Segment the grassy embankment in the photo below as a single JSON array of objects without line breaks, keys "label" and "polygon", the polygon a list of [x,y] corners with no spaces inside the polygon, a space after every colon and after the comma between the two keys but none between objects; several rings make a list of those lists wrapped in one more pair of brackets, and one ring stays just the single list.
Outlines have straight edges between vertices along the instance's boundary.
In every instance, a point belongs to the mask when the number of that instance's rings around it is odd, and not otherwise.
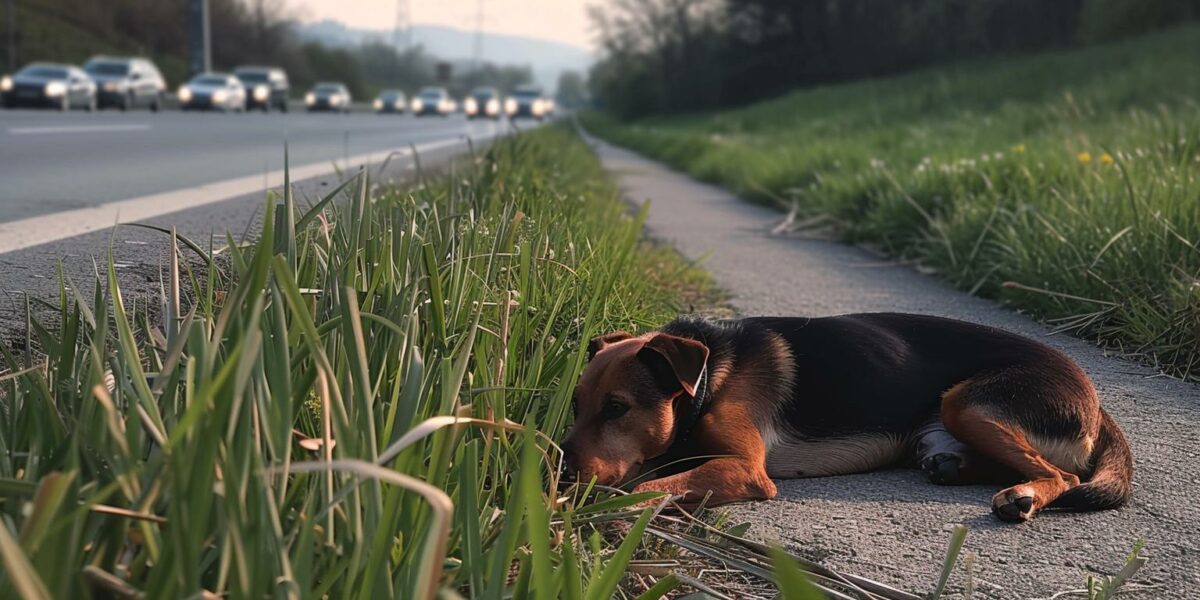
[{"label": "grassy embankment", "polygon": [[[29,324],[42,355],[0,349],[0,587],[22,598],[340,598],[525,597],[554,599],[657,598],[683,583],[695,589],[773,588],[767,548],[720,545],[700,522],[635,506],[655,495],[630,497],[557,486],[558,439],[569,416],[572,385],[585,360],[579,341],[616,327],[643,329],[673,316],[682,299],[707,297],[704,277],[670,251],[640,245],[640,227],[585,147],[564,128],[551,128],[500,143],[463,171],[407,190],[377,188],[361,173],[309,208],[269,202],[260,240],[210,251],[181,239],[180,253],[205,257],[197,263],[175,254],[154,307],[122,298],[111,261],[94,283],[63,281],[57,304],[61,322]],[[716,557],[738,557],[741,576],[702,583],[690,578]],[[810,565],[815,581],[846,590],[833,574]]]},{"label": "grassy embankment", "polygon": [[[551,521],[568,516],[544,496],[547,441],[523,435],[522,424],[556,437],[564,425],[573,380],[583,363],[577,341],[609,328],[648,326],[674,315],[677,294],[654,282],[684,264],[665,253],[635,254],[640,230],[580,145],[555,132],[504,145],[462,176],[431,183],[411,195],[391,190],[371,198],[361,176],[348,186],[349,203],[276,213],[255,247],[228,247],[231,272],[177,273],[201,292],[194,305],[168,290],[161,322],[148,318],[147,307],[124,304],[111,278],[63,292],[61,338],[33,325],[48,353],[44,364],[8,357],[15,373],[0,378],[5,407],[0,428],[5,587],[49,592],[52,597],[80,597],[81,589],[113,577],[112,586],[140,589],[149,597],[184,597],[202,590],[245,597],[313,590],[312,596],[421,597],[431,585],[497,596],[519,572],[521,587],[541,578],[548,598],[564,580],[550,565],[587,570],[587,590],[596,590],[603,575],[587,538],[561,545],[550,538]],[[331,470],[322,461],[324,436],[334,439]],[[610,512],[593,506],[576,524]],[[450,427],[446,414],[479,420]],[[104,389],[107,369],[115,375],[114,390]]]},{"label": "grassy embankment", "polygon": [[751,199],[798,207],[806,225],[833,224],[848,240],[870,244],[935,270],[960,287],[1004,301],[1079,334],[1152,361],[1172,375],[1200,378],[1200,245],[1200,28],[1193,26],[1124,43],[1060,53],[973,62],[891,78],[802,91],[771,101],[730,111],[619,123],[595,113],[584,120],[596,134],[662,159],[699,178],[722,184]]}]

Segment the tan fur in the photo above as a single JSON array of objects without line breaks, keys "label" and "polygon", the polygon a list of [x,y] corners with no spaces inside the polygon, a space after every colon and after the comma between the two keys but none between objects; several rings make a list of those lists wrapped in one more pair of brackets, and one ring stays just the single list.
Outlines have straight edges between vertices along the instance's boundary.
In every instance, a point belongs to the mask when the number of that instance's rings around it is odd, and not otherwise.
[{"label": "tan fur", "polygon": [[1052,464],[1059,468],[1080,476],[1090,475],[1092,470],[1091,459],[1095,443],[1095,436],[1086,437],[1082,439],[1064,440],[1059,440],[1043,438],[1033,434],[1028,434],[1027,437],[1030,445],[1035,449]]},{"label": "tan fur", "polygon": [[766,461],[766,468],[769,475],[774,478],[812,477],[865,472],[896,463],[910,451],[908,441],[898,436],[874,434],[864,434],[846,438],[806,440],[778,434],[776,430],[771,430],[764,440],[769,440]]}]

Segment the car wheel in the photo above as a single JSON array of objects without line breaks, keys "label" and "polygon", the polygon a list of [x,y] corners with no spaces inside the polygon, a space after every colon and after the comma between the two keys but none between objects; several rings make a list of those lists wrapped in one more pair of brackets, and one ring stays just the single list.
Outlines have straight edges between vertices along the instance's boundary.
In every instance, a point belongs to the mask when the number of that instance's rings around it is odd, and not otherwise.
[{"label": "car wheel", "polygon": [[288,111],[288,105],[286,100],[280,104],[279,107],[280,112],[287,113]]},{"label": "car wheel", "polygon": [[66,112],[70,110],[71,106],[70,95],[66,93],[64,93],[62,98],[58,107],[61,112]]},{"label": "car wheel", "polygon": [[121,102],[119,108],[123,113],[134,106],[134,98],[131,94],[125,96]]},{"label": "car wheel", "polygon": [[162,108],[162,98],[161,94],[156,94],[153,102],[150,106],[150,110],[153,112],[159,112]]}]

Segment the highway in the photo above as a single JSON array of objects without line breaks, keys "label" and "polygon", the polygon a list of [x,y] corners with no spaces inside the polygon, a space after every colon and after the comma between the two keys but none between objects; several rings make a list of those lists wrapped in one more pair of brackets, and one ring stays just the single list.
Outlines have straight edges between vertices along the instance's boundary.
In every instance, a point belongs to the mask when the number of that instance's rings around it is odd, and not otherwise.
[{"label": "highway", "polygon": [[204,185],[278,171],[283,167],[285,138],[289,147],[291,168],[309,166],[331,170],[334,162],[343,167],[346,159],[441,142],[489,139],[508,128],[507,123],[469,122],[460,115],[443,118],[415,118],[409,115],[335,114],[302,112],[229,114],[164,111],[159,113],[102,111],[96,113],[19,110],[0,110],[0,224]]},{"label": "highway", "polygon": [[301,204],[323,196],[344,179],[333,167],[348,173],[367,163],[375,181],[401,180],[411,175],[415,166],[411,149],[417,149],[422,167],[437,171],[449,166],[468,150],[468,140],[482,144],[512,129],[507,122],[467,121],[461,116],[418,119],[408,115],[274,113],[226,114],[128,112],[70,113],[0,110],[0,344],[26,338],[24,298],[55,298],[58,292],[58,268],[77,282],[92,282],[96,261],[103,265],[112,256],[125,299],[132,302],[156,301],[168,239],[159,231],[113,225],[134,222],[174,228],[202,245],[224,246],[226,232],[238,238],[258,230],[265,191],[281,185],[284,139],[288,141],[293,189]]}]

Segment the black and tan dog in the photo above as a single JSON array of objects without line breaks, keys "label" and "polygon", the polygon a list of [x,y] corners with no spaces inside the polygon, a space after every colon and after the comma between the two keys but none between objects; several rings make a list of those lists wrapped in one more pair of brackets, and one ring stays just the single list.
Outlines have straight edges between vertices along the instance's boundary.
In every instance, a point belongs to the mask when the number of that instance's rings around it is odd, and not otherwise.
[{"label": "black and tan dog", "polygon": [[992,483],[1012,485],[992,497],[994,514],[1005,520],[1026,521],[1042,508],[1094,510],[1119,507],[1129,498],[1132,462],[1129,446],[1117,424],[1101,408],[1090,380],[1067,356],[1041,343],[993,328],[929,316],[881,313],[819,318],[753,318],[715,322],[684,317],[641,337],[619,332],[591,340],[591,358],[576,388],[575,425],[562,445],[568,469],[608,485],[618,485],[689,457],[712,457],[691,469],[640,483],[634,489],[671,492],[693,502],[710,493],[709,503],[770,499],[777,493],[771,478],[807,477],[862,472],[915,460],[936,484]]}]

